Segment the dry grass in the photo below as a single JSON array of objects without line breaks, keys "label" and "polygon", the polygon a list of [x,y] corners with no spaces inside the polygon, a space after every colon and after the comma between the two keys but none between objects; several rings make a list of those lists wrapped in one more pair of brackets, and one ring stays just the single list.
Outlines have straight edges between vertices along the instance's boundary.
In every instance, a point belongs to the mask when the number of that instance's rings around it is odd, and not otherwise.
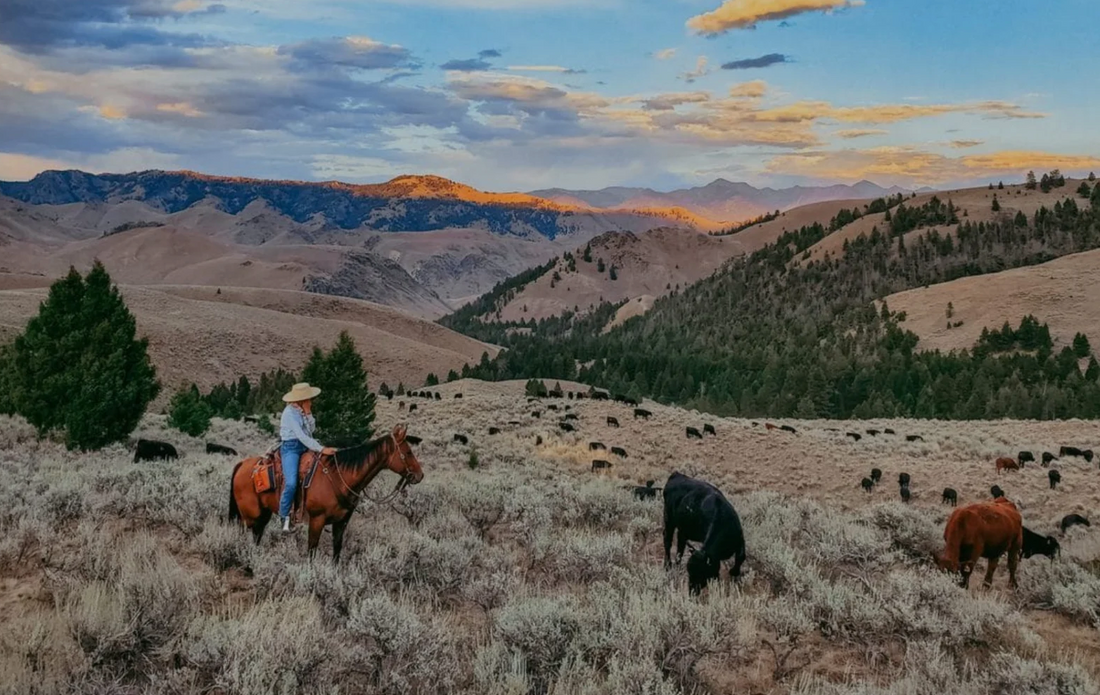
[{"label": "dry grass", "polygon": [[[178,464],[131,464],[123,446],[81,457],[33,440],[30,429],[16,420],[0,420],[0,444],[6,472],[0,486],[0,692],[23,693],[648,693],[1095,693],[1100,676],[1097,631],[1100,615],[1097,531],[1079,528],[1066,537],[1062,559],[1024,561],[1020,592],[1010,593],[999,576],[992,591],[963,591],[928,565],[928,551],[938,546],[945,512],[938,505],[938,488],[951,483],[966,501],[995,478],[989,457],[1004,450],[1068,443],[1087,444],[1100,434],[1094,423],[858,423],[924,435],[925,444],[888,443],[880,438],[851,445],[817,423],[794,423],[796,436],[656,406],[650,423],[635,422],[621,404],[562,401],[580,414],[579,434],[559,436],[547,401],[526,405],[521,385],[462,382],[441,387],[445,400],[423,401],[409,420],[428,477],[392,508],[365,505],[350,526],[341,567],[332,567],[325,551],[312,565],[304,559],[304,537],[269,537],[256,549],[243,532],[222,522],[231,460],[202,453],[202,442],[166,431],[160,417],[147,418],[141,434],[173,440],[185,453]],[[660,504],[635,501],[621,485],[666,476],[673,467],[703,475],[726,489],[745,523],[749,557],[741,585],[715,584],[698,599],[688,596],[682,571],[662,570]],[[1003,484],[1023,505],[1026,522],[1046,530],[1057,514],[1095,508],[1097,470],[1064,465],[1065,490],[1042,492],[1030,467]],[[264,437],[245,424],[218,422],[208,439],[254,452],[266,447]],[[631,456],[604,475],[588,472],[591,439],[625,447]],[[890,473],[910,471],[917,500],[908,508],[896,500]],[[857,482],[873,464],[887,472],[882,491],[865,496]],[[719,437],[688,444],[683,426],[714,423]],[[468,448],[452,441],[454,432],[467,433],[479,451],[479,469],[467,469]],[[401,417],[397,400],[380,404],[378,425],[388,427]],[[606,429],[607,414],[618,416],[622,429]],[[386,473],[377,490],[394,482]]]}]

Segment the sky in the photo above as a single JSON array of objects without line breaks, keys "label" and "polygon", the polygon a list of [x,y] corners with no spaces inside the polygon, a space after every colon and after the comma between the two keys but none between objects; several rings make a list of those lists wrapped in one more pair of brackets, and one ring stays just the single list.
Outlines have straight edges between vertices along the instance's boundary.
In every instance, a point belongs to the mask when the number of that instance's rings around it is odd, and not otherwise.
[{"label": "sky", "polygon": [[949,187],[995,180],[1019,181],[1027,170],[1100,171],[1100,83],[1094,78],[1100,61],[1100,2],[1082,0],[448,0],[0,0],[0,180],[25,180],[48,168],[119,172],[147,169],[187,169],[221,175],[376,183],[403,174],[437,174],[488,190],[649,186],[665,190],[724,178],[764,187],[871,180],[882,185]]}]

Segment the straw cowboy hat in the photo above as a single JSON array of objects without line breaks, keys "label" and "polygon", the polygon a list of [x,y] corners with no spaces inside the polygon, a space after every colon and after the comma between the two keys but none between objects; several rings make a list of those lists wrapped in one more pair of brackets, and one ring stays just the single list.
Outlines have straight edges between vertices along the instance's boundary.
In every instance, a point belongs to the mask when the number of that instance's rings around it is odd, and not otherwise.
[{"label": "straw cowboy hat", "polygon": [[321,388],[311,386],[307,383],[302,382],[294,384],[290,392],[283,396],[283,402],[292,403],[313,399],[321,393]]}]

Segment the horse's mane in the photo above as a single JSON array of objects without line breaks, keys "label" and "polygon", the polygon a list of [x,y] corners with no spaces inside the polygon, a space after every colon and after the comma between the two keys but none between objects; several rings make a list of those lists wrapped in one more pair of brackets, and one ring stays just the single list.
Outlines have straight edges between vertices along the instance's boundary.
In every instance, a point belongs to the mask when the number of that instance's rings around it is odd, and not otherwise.
[{"label": "horse's mane", "polygon": [[386,440],[390,438],[389,434],[375,439],[349,447],[338,450],[335,459],[338,466],[343,469],[351,471],[356,471],[360,469],[372,453]]}]

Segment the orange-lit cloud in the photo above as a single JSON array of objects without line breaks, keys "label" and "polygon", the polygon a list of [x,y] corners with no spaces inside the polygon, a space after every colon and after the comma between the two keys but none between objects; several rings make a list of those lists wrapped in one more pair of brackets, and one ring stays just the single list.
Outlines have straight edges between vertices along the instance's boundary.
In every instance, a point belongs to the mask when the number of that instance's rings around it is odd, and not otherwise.
[{"label": "orange-lit cloud", "polygon": [[726,0],[723,4],[714,11],[691,18],[687,23],[688,27],[701,34],[708,35],[716,35],[730,30],[751,28],[761,21],[777,21],[808,12],[830,12],[834,10],[864,5],[864,0]]},{"label": "orange-lit cloud", "polygon": [[956,149],[965,149],[975,147],[984,144],[984,140],[968,139],[957,139],[950,142],[950,146]]},{"label": "orange-lit cloud", "polygon": [[850,181],[871,178],[882,184],[940,184],[997,175],[1021,177],[1028,170],[1048,170],[1056,168],[1068,171],[1079,171],[1100,166],[1100,157],[1085,155],[1073,155],[1028,151],[1002,151],[996,153],[950,157],[909,147],[881,147],[862,150],[818,151],[786,154],[773,157],[766,166],[766,172],[822,179]]},{"label": "orange-lit cloud", "polygon": [[668,60],[672,58],[676,55],[677,49],[673,48],[667,48],[655,52],[652,56],[658,60]]}]

